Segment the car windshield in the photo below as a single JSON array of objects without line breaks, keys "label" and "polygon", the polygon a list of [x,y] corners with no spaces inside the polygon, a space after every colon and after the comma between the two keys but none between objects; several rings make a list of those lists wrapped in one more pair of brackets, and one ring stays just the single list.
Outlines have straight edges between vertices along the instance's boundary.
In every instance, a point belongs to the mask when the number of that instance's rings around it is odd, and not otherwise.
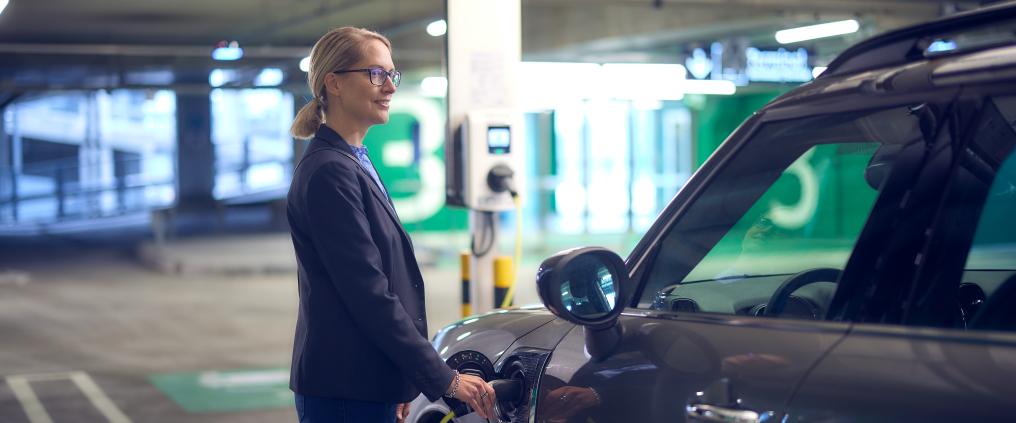
[{"label": "car windshield", "polygon": [[649,270],[639,304],[648,307],[673,291],[679,291],[681,298],[691,298],[702,311],[736,312],[737,303],[757,289],[761,298],[773,291],[763,279],[767,276],[795,274],[804,270],[822,267],[843,269],[903,147],[912,142],[923,142],[918,115],[912,105],[895,108],[829,115],[771,123],[761,127],[706,188],[686,212],[668,231]]}]

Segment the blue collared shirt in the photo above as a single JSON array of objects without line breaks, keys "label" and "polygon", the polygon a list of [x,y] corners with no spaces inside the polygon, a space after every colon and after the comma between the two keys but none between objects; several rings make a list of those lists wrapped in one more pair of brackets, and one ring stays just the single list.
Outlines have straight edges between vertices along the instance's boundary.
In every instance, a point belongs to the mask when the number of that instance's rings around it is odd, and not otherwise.
[{"label": "blue collared shirt", "polygon": [[368,173],[373,179],[382,192],[387,198],[388,194],[384,186],[381,182],[377,173],[368,156],[368,147],[359,147],[350,145],[359,163]]}]

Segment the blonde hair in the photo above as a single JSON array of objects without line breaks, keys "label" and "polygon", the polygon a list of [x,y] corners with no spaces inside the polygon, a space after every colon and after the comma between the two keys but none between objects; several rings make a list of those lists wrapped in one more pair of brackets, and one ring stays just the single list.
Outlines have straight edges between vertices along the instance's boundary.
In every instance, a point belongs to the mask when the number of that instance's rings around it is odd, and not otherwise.
[{"label": "blonde hair", "polygon": [[291,126],[291,133],[295,138],[306,139],[312,138],[323,121],[325,112],[327,108],[327,100],[325,88],[325,76],[336,70],[352,66],[363,58],[365,43],[370,40],[380,40],[391,52],[391,43],[387,38],[376,32],[365,29],[352,27],[340,27],[329,31],[316,42],[312,49],[310,57],[310,68],[308,74],[308,85],[314,98],[299,110]]}]

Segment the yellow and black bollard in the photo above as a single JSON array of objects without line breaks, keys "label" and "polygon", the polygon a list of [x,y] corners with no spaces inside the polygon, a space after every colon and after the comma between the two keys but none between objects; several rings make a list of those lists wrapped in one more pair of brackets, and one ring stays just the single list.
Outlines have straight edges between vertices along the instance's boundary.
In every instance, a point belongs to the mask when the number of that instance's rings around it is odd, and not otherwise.
[{"label": "yellow and black bollard", "polygon": [[469,252],[461,252],[460,257],[462,296],[461,307],[462,317],[466,317],[472,315],[472,311],[470,297],[470,266],[471,256]]},{"label": "yellow and black bollard", "polygon": [[495,308],[508,308],[512,306],[513,302],[512,288],[515,280],[514,269],[512,262],[512,258],[508,256],[496,257],[494,263],[494,274],[495,292],[494,304]]}]

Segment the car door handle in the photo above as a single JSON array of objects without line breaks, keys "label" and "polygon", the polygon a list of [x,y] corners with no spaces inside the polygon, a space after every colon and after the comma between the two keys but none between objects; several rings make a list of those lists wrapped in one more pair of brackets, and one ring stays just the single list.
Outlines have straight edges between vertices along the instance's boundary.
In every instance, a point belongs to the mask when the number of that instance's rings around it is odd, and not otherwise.
[{"label": "car door handle", "polygon": [[751,410],[723,407],[706,404],[691,404],[686,407],[686,415],[694,420],[709,422],[728,423],[760,423],[760,414]]}]

